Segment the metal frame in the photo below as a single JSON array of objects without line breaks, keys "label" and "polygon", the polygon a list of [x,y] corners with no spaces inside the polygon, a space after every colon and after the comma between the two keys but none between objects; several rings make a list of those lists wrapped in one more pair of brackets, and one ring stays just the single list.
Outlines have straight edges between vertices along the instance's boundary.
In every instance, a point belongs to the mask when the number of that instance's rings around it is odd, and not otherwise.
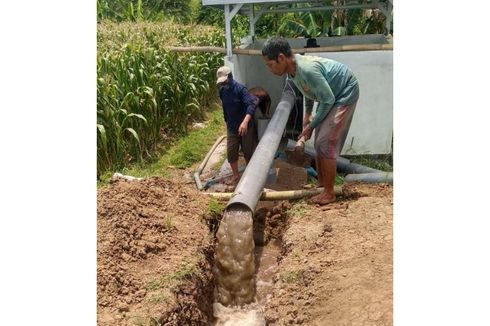
[{"label": "metal frame", "polygon": [[[202,0],[202,5],[210,5],[224,9],[225,19],[225,33],[227,54],[228,58],[232,56],[232,35],[231,22],[234,16],[239,13],[248,16],[250,21],[249,30],[249,35],[253,41],[255,38],[255,24],[262,15],[272,13],[299,12],[304,12],[328,10],[357,9],[378,9],[386,16],[385,29],[385,33],[389,34],[392,18],[393,0],[389,0],[386,6],[378,0],[372,0],[371,3],[363,3],[359,0],[349,0],[347,5],[339,6],[325,6],[323,1],[319,0],[302,0],[296,1],[274,0]],[[290,6],[299,3],[305,3],[306,7],[293,8]],[[256,13],[256,7],[258,10]]]}]

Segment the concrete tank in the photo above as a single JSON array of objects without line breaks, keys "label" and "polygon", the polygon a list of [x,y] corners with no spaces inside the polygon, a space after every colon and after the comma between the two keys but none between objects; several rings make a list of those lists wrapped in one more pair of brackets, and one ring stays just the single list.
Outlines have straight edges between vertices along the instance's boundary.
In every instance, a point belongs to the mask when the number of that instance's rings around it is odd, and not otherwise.
[{"label": "concrete tank", "polygon": [[[392,150],[393,124],[393,52],[389,50],[381,50],[379,51],[354,51],[309,53],[305,55],[313,55],[330,58],[345,64],[350,67],[357,77],[360,85],[360,98],[358,102],[349,133],[341,153],[343,155],[384,154],[390,154]],[[231,67],[236,80],[244,84],[248,87],[261,86],[269,92],[272,101],[270,109],[276,108],[283,89],[285,77],[278,77],[269,72],[261,56],[243,55],[234,55],[230,58],[225,58],[225,64]],[[317,45],[322,46],[328,46],[350,44],[387,44],[391,41],[383,35],[363,35],[361,36],[326,37],[317,37]],[[303,48],[306,43],[306,39],[288,39],[292,48]],[[261,49],[265,40],[258,40],[251,44],[241,46],[242,48],[255,49]]]}]

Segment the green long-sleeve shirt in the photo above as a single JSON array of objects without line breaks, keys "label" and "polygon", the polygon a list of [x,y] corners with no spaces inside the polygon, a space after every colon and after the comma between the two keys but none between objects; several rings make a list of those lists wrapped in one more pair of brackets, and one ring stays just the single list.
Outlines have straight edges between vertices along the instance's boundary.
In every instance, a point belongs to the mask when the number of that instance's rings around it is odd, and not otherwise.
[{"label": "green long-sleeve shirt", "polygon": [[316,114],[310,125],[313,129],[325,118],[333,106],[342,104],[347,105],[355,103],[359,97],[359,88],[357,79],[350,69],[346,65],[330,59],[313,56],[306,56],[295,54],[296,66],[295,77],[289,76],[291,79],[304,95],[306,100],[306,111],[311,113],[313,106],[313,100],[319,102]]}]

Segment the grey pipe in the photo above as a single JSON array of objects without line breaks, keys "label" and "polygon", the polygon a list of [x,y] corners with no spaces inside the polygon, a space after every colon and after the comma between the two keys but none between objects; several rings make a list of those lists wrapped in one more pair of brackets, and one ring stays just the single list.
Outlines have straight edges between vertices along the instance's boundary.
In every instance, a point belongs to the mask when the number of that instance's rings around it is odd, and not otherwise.
[{"label": "grey pipe", "polygon": [[340,172],[352,174],[360,174],[379,173],[383,173],[384,171],[379,170],[365,166],[360,164],[349,162],[347,163],[337,160],[337,170]]},{"label": "grey pipe", "polygon": [[249,163],[234,192],[232,197],[225,208],[227,209],[233,206],[244,206],[254,212],[257,203],[263,191],[267,176],[277,150],[288,119],[291,109],[295,103],[296,97],[292,87],[286,84],[280,100],[272,117]]},{"label": "grey pipe", "polygon": [[[356,174],[361,173],[380,173],[384,171],[375,169],[356,163],[352,163],[347,159],[339,156],[336,160],[337,165],[337,169],[339,172]],[[306,144],[305,147],[305,153],[314,158],[316,157],[316,151],[312,145]],[[288,138],[287,149],[294,149],[296,142]]]},{"label": "grey pipe", "polygon": [[221,142],[222,140],[226,138],[226,135],[224,135],[219,138],[218,138],[205,157],[198,168],[195,172],[193,176],[196,184],[196,188],[200,191],[204,188],[200,179],[200,175],[204,169],[209,159],[217,147]]},{"label": "grey pipe", "polygon": [[347,183],[359,182],[364,183],[382,183],[393,184],[393,173],[391,172],[382,172],[380,173],[370,173],[354,174],[350,174],[345,177],[344,181]]}]

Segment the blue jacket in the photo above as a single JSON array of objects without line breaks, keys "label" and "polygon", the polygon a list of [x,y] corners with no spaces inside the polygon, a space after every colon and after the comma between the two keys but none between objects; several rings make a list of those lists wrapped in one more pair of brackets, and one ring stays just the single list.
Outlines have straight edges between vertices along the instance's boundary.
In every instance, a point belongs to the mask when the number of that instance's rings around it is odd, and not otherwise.
[{"label": "blue jacket", "polygon": [[[238,130],[241,123],[247,114],[250,114],[253,118],[258,100],[255,96],[250,95],[246,87],[232,79],[229,79],[229,89],[220,88],[219,92],[219,96],[222,102],[224,118],[227,125],[227,129],[234,134],[238,134]],[[251,119],[248,125],[250,129],[253,125],[253,119]]]}]

